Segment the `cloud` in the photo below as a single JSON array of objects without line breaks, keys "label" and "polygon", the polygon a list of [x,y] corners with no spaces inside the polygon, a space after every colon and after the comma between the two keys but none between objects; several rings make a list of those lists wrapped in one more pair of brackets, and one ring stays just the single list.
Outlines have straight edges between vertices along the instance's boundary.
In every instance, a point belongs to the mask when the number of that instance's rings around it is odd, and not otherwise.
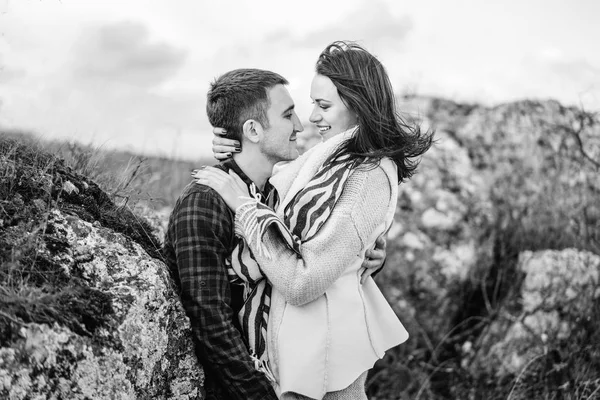
[{"label": "cloud", "polygon": [[118,83],[123,83],[145,87],[151,87],[159,84],[169,79],[184,65],[186,58],[186,51],[167,43],[153,41],[147,27],[139,23],[128,21],[123,21],[92,28],[85,32],[74,48],[74,71],[77,76],[86,80],[95,80]]},{"label": "cloud", "polygon": [[558,60],[549,64],[548,69],[555,83],[556,93],[563,96],[560,97],[569,99],[575,105],[581,105],[589,109],[600,110],[600,69],[585,59],[567,59],[565,60]]},{"label": "cloud", "polygon": [[567,78],[571,81],[576,81],[583,84],[595,83],[600,81],[600,68],[594,65],[587,58],[570,56],[556,47],[542,48],[535,57],[530,62],[543,68],[548,70],[552,74],[560,78]]},{"label": "cloud", "polygon": [[[190,90],[173,91],[168,89],[168,84],[178,79],[180,70],[186,65],[187,52],[179,47],[159,39],[143,24],[132,22],[120,22],[85,28],[68,52],[68,59],[60,59],[60,68],[41,68],[37,71],[26,70],[20,71],[9,65],[0,74],[0,99],[3,103],[0,112],[0,124],[32,130],[49,137],[74,139],[108,148],[118,147],[156,154],[189,157],[210,149],[198,149],[204,136],[209,143],[210,131],[201,105],[204,95]],[[31,58],[31,64],[39,65],[39,58]],[[0,68],[5,64],[0,58]],[[9,61],[10,57],[6,55],[4,60]]]},{"label": "cloud", "polygon": [[216,52],[205,57],[204,65],[210,65],[210,71],[216,76],[223,72],[234,68],[247,67],[263,68],[279,72],[289,79],[292,87],[302,86],[302,98],[306,99],[314,69],[314,65],[320,53],[327,45],[336,40],[356,40],[375,55],[392,59],[391,55],[401,50],[414,26],[412,18],[393,12],[389,4],[382,0],[362,3],[345,13],[339,9],[322,12],[324,23],[314,28],[294,29],[287,27],[270,30],[258,38],[250,37],[221,46]]},{"label": "cloud", "polygon": [[22,68],[14,68],[3,63],[0,53],[0,84],[4,83],[18,79],[24,78],[26,75],[26,71]]},{"label": "cloud", "polygon": [[577,82],[582,85],[591,85],[589,86],[597,85],[600,80],[600,68],[594,66],[586,60],[580,59],[576,60],[557,60],[549,65],[550,70],[557,75],[563,77],[567,77]]},{"label": "cloud", "polygon": [[550,51],[546,49],[524,60],[524,71],[521,80],[528,83],[523,85],[525,89],[540,96],[560,98],[562,102],[578,105],[582,102],[587,108],[600,109],[600,68],[587,58],[574,56],[558,51]]},{"label": "cloud", "polygon": [[321,50],[328,44],[336,40],[345,40],[358,41],[369,49],[377,47],[379,51],[383,47],[392,47],[397,50],[399,45],[403,43],[414,27],[413,21],[408,15],[396,15],[385,1],[364,2],[357,8],[347,13],[340,13],[324,16],[325,23],[315,30],[307,32],[303,30],[298,31],[287,28],[281,28],[268,32],[258,41],[251,43],[236,43],[230,46],[226,46],[216,54],[220,57],[232,57],[250,59],[257,59],[267,57],[272,58],[278,55],[284,55],[303,50],[308,50],[312,51]]},{"label": "cloud", "polygon": [[375,43],[383,41],[389,44],[397,44],[405,39],[413,27],[413,20],[407,16],[396,16],[387,4],[382,1],[364,2],[361,7],[341,17],[339,21],[328,21],[325,28],[312,32],[296,41],[294,45],[308,47],[324,47],[327,43],[337,40],[351,40],[369,43]]}]

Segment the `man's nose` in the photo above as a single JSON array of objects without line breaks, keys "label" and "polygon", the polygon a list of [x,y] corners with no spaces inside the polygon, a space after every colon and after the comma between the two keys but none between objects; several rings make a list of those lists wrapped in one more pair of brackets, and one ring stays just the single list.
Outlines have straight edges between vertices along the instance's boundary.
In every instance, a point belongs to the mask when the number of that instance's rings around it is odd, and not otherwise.
[{"label": "man's nose", "polygon": [[303,124],[301,122],[298,116],[296,116],[295,119],[294,128],[296,132],[303,132],[304,130]]}]

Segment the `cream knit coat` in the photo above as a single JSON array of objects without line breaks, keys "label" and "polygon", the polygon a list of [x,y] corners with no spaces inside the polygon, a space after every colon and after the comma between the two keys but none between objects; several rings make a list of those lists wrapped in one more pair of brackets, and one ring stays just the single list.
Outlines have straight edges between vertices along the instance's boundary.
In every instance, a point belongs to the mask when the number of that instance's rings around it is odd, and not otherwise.
[{"label": "cream knit coat", "polygon": [[[393,219],[397,196],[397,178],[396,167],[390,159],[384,159],[378,167],[369,169],[358,168],[348,179],[340,197],[327,221],[315,237],[301,244],[301,258],[284,244],[277,232],[269,228],[259,243],[256,237],[245,236],[261,268],[273,286],[268,329],[268,348],[271,365],[283,393],[281,399],[315,398],[336,399],[366,399],[364,391],[364,374],[386,350],[406,340],[408,335],[372,280],[361,286],[358,282],[365,251],[372,247],[376,237],[388,229]],[[318,145],[287,166],[271,178],[282,200],[277,213],[282,218],[283,209],[310,180],[337,146],[353,134],[351,130]],[[252,224],[253,213],[246,211],[255,205],[250,202],[238,208],[236,215],[236,230],[246,233]],[[295,396],[285,390],[306,394],[311,397]],[[266,248],[268,256],[261,256],[260,246]],[[303,358],[310,362],[309,366],[301,367]],[[316,340],[308,339],[312,334]]]}]

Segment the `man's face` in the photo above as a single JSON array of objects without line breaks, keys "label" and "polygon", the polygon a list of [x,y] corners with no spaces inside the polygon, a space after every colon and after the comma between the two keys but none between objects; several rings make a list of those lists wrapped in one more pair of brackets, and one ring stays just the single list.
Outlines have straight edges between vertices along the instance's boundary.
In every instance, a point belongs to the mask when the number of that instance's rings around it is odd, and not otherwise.
[{"label": "man's face", "polygon": [[270,102],[270,106],[267,112],[267,117],[270,125],[268,129],[264,129],[260,144],[261,152],[270,159],[274,163],[293,160],[298,157],[296,134],[303,131],[303,127],[294,109],[294,103],[287,89],[284,85],[277,85],[269,90],[268,94]]}]

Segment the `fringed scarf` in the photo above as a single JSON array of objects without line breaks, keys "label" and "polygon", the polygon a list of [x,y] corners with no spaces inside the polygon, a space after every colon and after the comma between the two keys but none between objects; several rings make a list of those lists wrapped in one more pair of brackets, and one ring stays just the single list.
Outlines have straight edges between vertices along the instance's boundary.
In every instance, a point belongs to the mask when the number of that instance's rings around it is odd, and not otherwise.
[{"label": "fringed scarf", "polygon": [[231,263],[228,269],[231,282],[244,285],[244,304],[238,315],[244,335],[256,368],[274,382],[275,378],[270,368],[267,353],[267,326],[270,308],[271,285],[262,272],[244,236],[256,238],[259,254],[270,260],[271,256],[261,242],[263,236],[269,226],[274,225],[280,234],[283,242],[301,258],[301,244],[313,238],[325,223],[342,193],[345,183],[353,170],[348,167],[347,157],[341,157],[322,166],[306,186],[294,196],[293,200],[285,207],[283,222],[271,208],[260,202],[260,195],[253,184],[250,188],[253,196],[252,203],[255,207],[244,207],[242,212],[256,214],[246,232],[235,231],[242,238],[232,254]]}]

